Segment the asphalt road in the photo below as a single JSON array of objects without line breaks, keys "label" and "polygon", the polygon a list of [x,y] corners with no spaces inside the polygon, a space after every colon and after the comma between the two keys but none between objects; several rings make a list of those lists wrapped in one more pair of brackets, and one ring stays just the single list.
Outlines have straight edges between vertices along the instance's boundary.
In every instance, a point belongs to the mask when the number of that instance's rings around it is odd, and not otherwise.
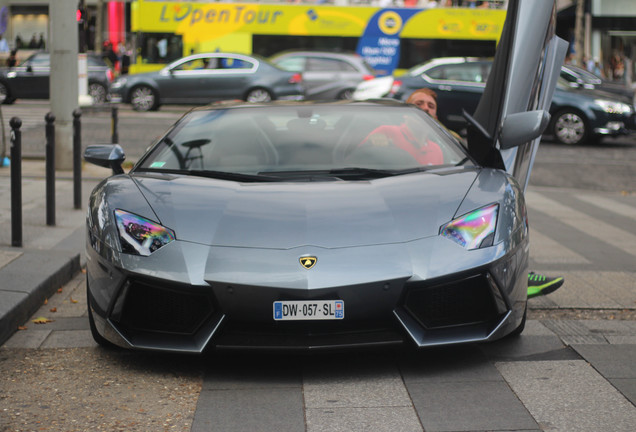
[{"label": "asphalt road", "polygon": [[605,138],[599,143],[591,145],[570,146],[552,142],[549,137],[545,138],[540,145],[534,167],[531,175],[530,184],[536,186],[557,187],[603,191],[612,191],[632,194],[636,193],[636,134],[614,138]]},{"label": "asphalt road", "polygon": [[[544,141],[539,150],[527,197],[531,230],[531,269],[541,272],[565,275],[566,284],[550,296],[530,300],[530,320],[522,336],[495,343],[414,351],[410,349],[303,355],[219,352],[200,357],[151,354],[99,348],[92,340],[87,321],[84,275],[80,274],[47,301],[0,350],[0,431],[75,431],[98,430],[155,431],[519,431],[633,431],[636,420],[636,226],[636,139],[624,138],[592,146],[570,147]],[[179,107],[152,113],[135,113],[123,108],[119,112],[119,139],[132,160],[186,108]],[[42,152],[43,118],[49,106],[32,102],[1,107],[5,122],[13,115],[24,116],[24,151],[36,156]],[[83,114],[83,144],[110,139],[110,112]]]}]

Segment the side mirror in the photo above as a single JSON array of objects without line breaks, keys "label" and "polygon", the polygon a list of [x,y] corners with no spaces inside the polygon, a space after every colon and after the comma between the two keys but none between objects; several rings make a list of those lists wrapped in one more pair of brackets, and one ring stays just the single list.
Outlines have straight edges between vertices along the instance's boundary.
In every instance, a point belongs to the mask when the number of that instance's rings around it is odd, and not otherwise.
[{"label": "side mirror", "polygon": [[516,147],[541,136],[541,135],[548,125],[550,118],[550,114],[546,111],[540,110],[512,114],[505,118],[500,134],[499,140],[501,149],[507,149]]},{"label": "side mirror", "polygon": [[122,165],[125,159],[125,154],[122,148],[119,144],[100,144],[96,145],[91,145],[87,147],[84,153],[84,159],[88,162],[106,168],[111,168],[114,174],[123,174],[124,172]]}]

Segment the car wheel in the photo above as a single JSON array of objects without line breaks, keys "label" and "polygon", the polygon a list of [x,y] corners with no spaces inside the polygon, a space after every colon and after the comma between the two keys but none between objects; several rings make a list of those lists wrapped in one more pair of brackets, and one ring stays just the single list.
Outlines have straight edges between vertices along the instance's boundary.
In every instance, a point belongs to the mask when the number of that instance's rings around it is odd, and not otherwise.
[{"label": "car wheel", "polygon": [[136,87],[132,89],[130,96],[130,102],[134,110],[143,112],[148,111],[156,110],[158,106],[158,98],[155,91],[150,87],[143,85]]},{"label": "car wheel", "polygon": [[117,346],[106,339],[97,331],[90,302],[90,295],[88,292],[88,281],[87,284],[87,292],[88,314],[90,331],[93,338],[97,344],[105,348],[117,348]]},{"label": "car wheel", "polygon": [[248,102],[267,102],[273,100],[272,94],[267,90],[263,88],[257,88],[249,91],[244,99]]},{"label": "car wheel", "polygon": [[354,89],[348,89],[344,90],[338,94],[338,99],[343,100],[349,100],[353,98]]},{"label": "car wheel", "polygon": [[575,145],[582,144],[587,140],[589,133],[589,128],[586,121],[581,114],[573,110],[562,110],[555,115],[552,125],[552,131],[556,140],[562,144]]},{"label": "car wheel", "polygon": [[105,86],[99,83],[90,83],[88,93],[92,98],[94,104],[104,104],[107,100],[107,90]]},{"label": "car wheel", "polygon": [[15,100],[16,99],[10,97],[10,93],[7,86],[4,83],[0,82],[0,103],[5,104],[12,104]]}]

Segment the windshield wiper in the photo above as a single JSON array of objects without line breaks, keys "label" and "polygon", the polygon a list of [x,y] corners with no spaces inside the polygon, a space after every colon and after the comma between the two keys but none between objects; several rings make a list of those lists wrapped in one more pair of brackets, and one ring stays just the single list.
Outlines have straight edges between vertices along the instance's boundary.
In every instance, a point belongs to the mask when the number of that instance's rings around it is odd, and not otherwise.
[{"label": "windshield wiper", "polygon": [[375,169],[371,168],[351,167],[346,167],[344,168],[339,168],[330,170],[329,174],[341,177],[345,176],[350,177],[373,178],[380,178],[393,176],[397,175],[402,174],[404,170],[397,170]]},{"label": "windshield wiper", "polygon": [[161,173],[183,175],[187,175],[233,181],[246,182],[269,182],[280,181],[280,178],[276,177],[259,174],[249,174],[220,171],[206,170],[192,170],[170,169],[152,169],[144,168],[136,170],[138,172],[157,173]]},{"label": "windshield wiper", "polygon": [[466,157],[464,158],[455,164],[455,166],[459,166],[463,165],[470,160],[468,157]]},{"label": "windshield wiper", "polygon": [[357,179],[372,179],[388,177],[405,174],[424,171],[430,168],[426,167],[419,167],[408,169],[392,170],[356,167],[346,167],[342,168],[337,168],[329,170],[304,170],[282,171],[265,171],[258,174],[265,174],[269,176],[278,176],[288,178],[304,178],[315,179],[328,177],[346,179],[356,178]]}]

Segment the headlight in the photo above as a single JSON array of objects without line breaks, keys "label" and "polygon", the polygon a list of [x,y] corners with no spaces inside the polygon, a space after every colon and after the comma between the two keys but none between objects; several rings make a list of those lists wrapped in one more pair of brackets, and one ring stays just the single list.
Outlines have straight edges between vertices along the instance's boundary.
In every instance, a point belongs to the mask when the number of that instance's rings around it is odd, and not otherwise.
[{"label": "headlight", "polygon": [[598,99],[597,98],[594,102],[606,112],[608,113],[627,114],[631,113],[631,107],[627,104],[613,101]]},{"label": "headlight", "polygon": [[465,248],[469,250],[490,246],[493,244],[499,204],[491,204],[464,215],[444,225],[440,229],[440,235],[450,239]]},{"label": "headlight", "polygon": [[115,216],[122,252],[137,255],[148,256],[153,252],[175,240],[175,235],[173,231],[147,219],[122,210],[116,209]]}]

